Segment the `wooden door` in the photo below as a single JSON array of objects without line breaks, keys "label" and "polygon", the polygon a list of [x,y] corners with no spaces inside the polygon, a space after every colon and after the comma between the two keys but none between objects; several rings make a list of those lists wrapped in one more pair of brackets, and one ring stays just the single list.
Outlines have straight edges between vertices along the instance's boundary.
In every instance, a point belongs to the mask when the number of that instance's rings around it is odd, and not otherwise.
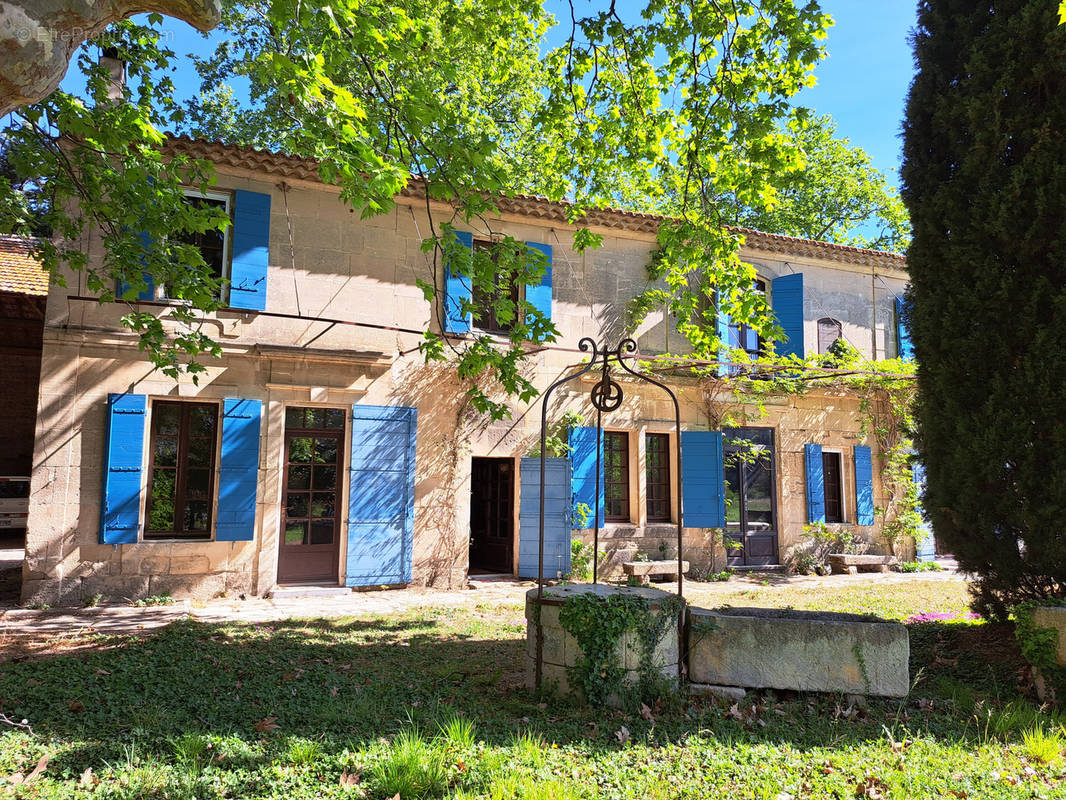
[{"label": "wooden door", "polygon": [[724,466],[726,501],[726,527],[725,532],[729,566],[752,566],[778,564],[778,546],[776,524],[776,490],[773,430],[768,428],[739,428],[724,431]]},{"label": "wooden door", "polygon": [[289,408],[287,412],[285,447],[282,524],[278,566],[278,583],[337,583],[339,567],[341,489],[344,410]]},{"label": "wooden door", "polygon": [[470,550],[469,555],[471,571],[512,574],[513,568],[514,518],[513,502],[514,498],[514,460],[507,458],[472,458],[471,485]]}]

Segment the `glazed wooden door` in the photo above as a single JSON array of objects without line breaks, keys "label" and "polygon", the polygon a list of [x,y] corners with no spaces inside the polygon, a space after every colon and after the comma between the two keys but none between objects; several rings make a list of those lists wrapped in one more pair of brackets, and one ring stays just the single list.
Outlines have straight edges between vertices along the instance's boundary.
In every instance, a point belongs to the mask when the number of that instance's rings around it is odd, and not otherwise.
[{"label": "glazed wooden door", "polygon": [[515,461],[508,458],[476,458],[472,458],[471,486],[470,553],[470,570],[475,571],[512,574],[513,569],[514,521],[514,481]]},{"label": "glazed wooden door", "polygon": [[337,583],[339,571],[340,522],[343,437],[345,414],[344,410],[289,408],[287,412],[286,424],[282,527],[278,566],[278,583]]},{"label": "glazed wooden door", "polygon": [[729,566],[752,566],[778,564],[778,544],[776,520],[776,491],[773,429],[768,428],[738,428],[724,431],[724,460],[726,523],[725,533]]}]

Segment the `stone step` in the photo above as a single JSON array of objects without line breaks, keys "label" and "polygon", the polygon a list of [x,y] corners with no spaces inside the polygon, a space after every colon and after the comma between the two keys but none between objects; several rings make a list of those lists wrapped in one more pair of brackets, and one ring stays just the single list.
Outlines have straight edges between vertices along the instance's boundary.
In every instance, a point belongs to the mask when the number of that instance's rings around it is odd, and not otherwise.
[{"label": "stone step", "polygon": [[271,597],[276,600],[315,597],[340,597],[352,595],[352,589],[347,587],[307,585],[309,586],[285,586],[275,587],[271,593]]}]

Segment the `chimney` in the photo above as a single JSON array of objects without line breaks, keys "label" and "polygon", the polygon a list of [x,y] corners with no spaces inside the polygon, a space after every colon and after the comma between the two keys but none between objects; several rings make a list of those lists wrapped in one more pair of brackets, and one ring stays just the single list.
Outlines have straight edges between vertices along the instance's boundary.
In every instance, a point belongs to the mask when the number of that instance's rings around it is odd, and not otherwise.
[{"label": "chimney", "polygon": [[123,92],[126,80],[126,62],[119,58],[117,47],[108,47],[103,49],[98,63],[108,71],[110,76],[108,83],[108,99],[113,105],[125,101]]}]

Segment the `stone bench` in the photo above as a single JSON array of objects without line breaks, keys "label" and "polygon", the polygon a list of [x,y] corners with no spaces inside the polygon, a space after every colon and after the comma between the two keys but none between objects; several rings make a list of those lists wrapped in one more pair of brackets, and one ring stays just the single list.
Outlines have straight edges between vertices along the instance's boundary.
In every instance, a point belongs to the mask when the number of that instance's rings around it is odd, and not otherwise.
[{"label": "stone bench", "polygon": [[[628,577],[639,577],[641,584],[648,584],[652,577],[676,578],[678,571],[678,562],[674,560],[664,560],[662,561],[631,561],[622,563],[624,573]],[[684,561],[681,563],[682,573],[687,574],[689,570],[689,562]]]},{"label": "stone bench", "polygon": [[898,559],[893,556],[846,554],[829,554],[829,561],[832,574],[855,574],[859,572],[889,572],[893,566],[898,565]]}]

